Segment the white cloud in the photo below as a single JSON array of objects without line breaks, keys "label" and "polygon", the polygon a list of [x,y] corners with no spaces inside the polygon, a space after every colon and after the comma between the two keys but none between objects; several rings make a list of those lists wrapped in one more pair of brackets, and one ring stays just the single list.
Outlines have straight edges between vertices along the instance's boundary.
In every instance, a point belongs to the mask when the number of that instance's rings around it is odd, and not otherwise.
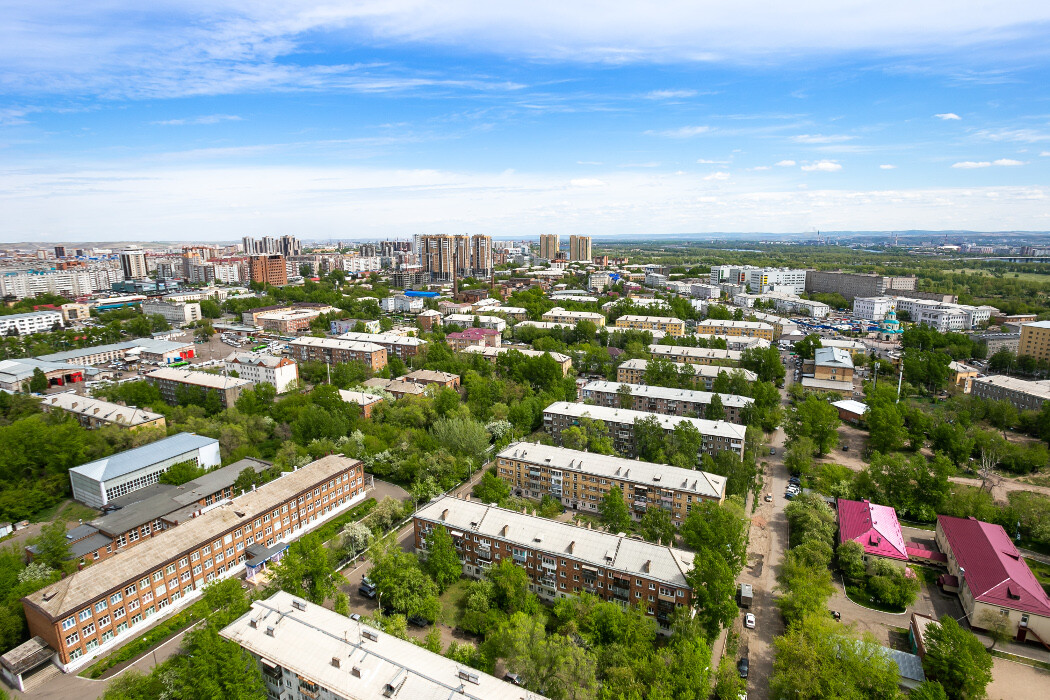
[{"label": "white cloud", "polygon": [[977,137],[996,142],[1014,142],[1033,143],[1046,141],[1050,141],[1050,133],[1038,131],[1033,129],[1024,128],[1018,129],[982,130],[975,133]]},{"label": "white cloud", "polygon": [[1040,154],[1041,157],[1050,157],[1050,151],[1042,151]]},{"label": "white cloud", "polygon": [[705,159],[701,158],[696,161],[697,164],[708,164],[727,165],[731,161],[725,160],[721,160]]},{"label": "white cloud", "polygon": [[841,170],[843,166],[836,161],[830,160],[823,160],[800,166],[801,170],[809,172],[835,172]]},{"label": "white cloud", "polygon": [[708,181],[725,181],[730,179],[731,175],[727,172],[718,171],[710,174],[704,177],[703,180]]},{"label": "white cloud", "polygon": [[792,137],[792,140],[797,143],[810,144],[830,144],[846,142],[854,139],[856,137],[849,135],[843,135],[803,134]]},{"label": "white cloud", "polygon": [[897,165],[887,164],[882,164],[878,167],[883,170],[891,170],[896,169]]},{"label": "white cloud", "polygon": [[570,180],[570,184],[575,187],[601,187],[607,184],[603,181],[595,178],[578,178]]},{"label": "white cloud", "polygon": [[664,90],[655,90],[648,93],[644,96],[648,99],[662,100],[687,98],[695,96],[698,94],[696,90],[688,89],[666,89]]},{"label": "white cloud", "polygon": [[949,112],[945,113],[935,114],[934,117],[945,121],[952,120],[961,120],[960,116],[954,113]]},{"label": "white cloud", "polygon": [[775,166],[782,167],[791,167],[796,165],[796,161],[792,160],[782,160],[774,164]]},{"label": "white cloud", "polygon": [[752,168],[751,169],[751,170],[756,171],[766,171],[771,169],[771,167],[769,166],[756,166]]},{"label": "white cloud", "polygon": [[[345,220],[355,221],[353,235],[362,238],[395,235],[406,230],[483,230],[506,236],[534,235],[539,230],[573,230],[588,234],[645,234],[734,231],[797,232],[817,227],[829,230],[959,229],[976,230],[1044,230],[1050,186],[946,187],[871,190],[814,186],[800,191],[793,182],[757,188],[754,182],[704,182],[670,173],[610,170],[599,176],[605,187],[572,187],[562,174],[530,172],[467,172],[351,166],[287,166],[250,163],[231,167],[228,160],[213,168],[206,164],[162,161],[134,167],[102,163],[86,168],[76,165],[0,171],[0,197],[3,201],[7,242],[28,231],[38,240],[95,241],[142,239],[142,220],[152,221],[151,240],[230,241],[242,235],[264,235],[275,230],[294,230],[304,239],[321,240],[346,237]],[[993,190],[1000,195],[995,201],[985,195]]]},{"label": "white cloud", "polygon": [[680,128],[660,131],[647,131],[646,134],[663,136],[671,138],[689,138],[708,133],[712,130],[710,126],[685,126]]},{"label": "white cloud", "polygon": [[1006,158],[1003,158],[992,161],[966,161],[958,162],[952,165],[953,168],[964,169],[974,169],[985,168],[994,166],[1007,167],[1020,166],[1026,164],[1022,161]]},{"label": "white cloud", "polygon": [[175,119],[151,122],[152,124],[170,126],[193,125],[208,125],[231,121],[242,121],[242,117],[236,115],[220,114],[216,114],[185,119]]}]

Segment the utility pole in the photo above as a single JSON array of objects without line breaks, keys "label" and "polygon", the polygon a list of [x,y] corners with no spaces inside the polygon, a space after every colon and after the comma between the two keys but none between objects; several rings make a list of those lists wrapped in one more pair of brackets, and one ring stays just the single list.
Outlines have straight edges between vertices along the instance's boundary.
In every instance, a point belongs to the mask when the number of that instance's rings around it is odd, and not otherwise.
[{"label": "utility pole", "polygon": [[903,377],[903,368],[901,368],[899,376],[898,386],[897,393],[897,399],[896,403],[899,403],[901,393]]}]

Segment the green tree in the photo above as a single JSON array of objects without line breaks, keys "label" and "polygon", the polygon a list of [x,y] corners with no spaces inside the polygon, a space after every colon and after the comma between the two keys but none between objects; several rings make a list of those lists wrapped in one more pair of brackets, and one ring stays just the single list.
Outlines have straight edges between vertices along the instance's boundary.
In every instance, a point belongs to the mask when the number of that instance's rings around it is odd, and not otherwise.
[{"label": "green tree", "polygon": [[708,639],[715,639],[721,626],[729,624],[737,615],[737,607],[734,599],[735,589],[734,574],[723,556],[709,549],[700,549],[694,557],[693,568],[686,573],[686,579],[693,591],[693,604],[696,610],[696,619],[705,632]]},{"label": "green tree", "polygon": [[237,644],[220,637],[215,627],[207,625],[187,633],[183,647],[184,653],[172,658],[163,677],[167,692],[161,697],[175,697],[187,700],[212,700],[217,697],[233,700],[264,700],[267,696],[261,673],[254,658]]},{"label": "green tree", "polygon": [[646,461],[661,463],[666,461],[664,457],[664,446],[665,439],[664,430],[659,421],[654,415],[644,418],[635,420],[634,427],[634,443],[639,459]]},{"label": "green tree", "polygon": [[43,527],[35,545],[36,549],[35,558],[53,569],[60,570],[65,562],[72,556],[71,546],[66,536],[66,527],[64,522],[56,521]]},{"label": "green tree", "polygon": [[320,538],[315,533],[303,537],[292,543],[280,561],[270,569],[271,579],[277,587],[292,594],[302,596],[312,602],[320,604],[335,594],[336,588],[334,580],[335,574],[329,560],[328,552]]},{"label": "green tree", "polygon": [[619,407],[623,409],[632,409],[634,404],[633,396],[631,386],[628,384],[624,383],[619,385],[617,391]]},{"label": "green tree", "polygon": [[849,629],[835,623],[825,614],[814,614],[790,626],[785,634],[774,638],[775,656],[770,686],[772,697],[806,700],[823,700],[827,698],[883,698],[890,700],[902,697],[898,687],[898,670],[894,661],[884,653],[874,639],[857,640]]},{"label": "green tree", "polygon": [[746,558],[747,521],[743,517],[743,510],[740,506],[738,500],[728,499],[722,504],[712,501],[704,501],[693,506],[680,528],[680,531],[686,546],[696,551],[707,550],[722,558],[726,563],[733,575],[740,571]]},{"label": "green tree", "polygon": [[800,436],[792,441],[785,455],[784,462],[785,466],[792,475],[810,475],[813,470],[813,458],[816,450],[813,442],[808,436]]},{"label": "green tree", "polygon": [[745,681],[741,679],[733,662],[727,657],[723,657],[717,668],[714,690],[714,696],[719,700],[739,700],[746,690]]},{"label": "green tree", "polygon": [[35,393],[42,393],[46,391],[49,386],[49,382],[44,372],[37,366],[33,371],[29,384],[29,391]]},{"label": "green tree", "polygon": [[948,697],[942,685],[936,681],[927,680],[914,689],[912,689],[908,695],[908,700],[948,700]]},{"label": "green tree", "polygon": [[546,633],[543,616],[515,613],[485,643],[496,657],[504,660],[506,668],[522,677],[527,688],[555,700],[592,700],[597,697],[597,682],[596,677],[597,661],[592,653],[580,646],[568,636]]},{"label": "green tree", "polygon": [[741,356],[740,366],[757,374],[759,380],[765,382],[771,382],[778,385],[782,383],[786,372],[777,348],[772,346],[765,348],[751,348],[744,350]]},{"label": "green tree", "polygon": [[801,359],[814,359],[814,354],[816,349],[823,347],[820,337],[815,334],[810,334],[805,336],[802,340],[795,343],[793,349]]},{"label": "green tree", "polygon": [[668,545],[673,545],[675,541],[675,526],[668,511],[660,507],[655,506],[647,509],[639,521],[639,533],[648,541]]},{"label": "green tree", "polygon": [[630,532],[632,524],[631,514],[624,500],[623,493],[619,486],[613,486],[603,497],[599,505],[599,513],[602,522],[610,532]]},{"label": "green tree", "polygon": [[474,497],[484,503],[494,503],[498,505],[504,504],[510,496],[511,492],[510,485],[505,481],[495,474],[495,468],[486,471],[486,472],[472,490]]},{"label": "green tree", "polygon": [[943,615],[937,625],[932,624],[927,627],[926,642],[927,653],[923,664],[928,676],[942,685],[950,700],[978,700],[985,697],[987,684],[991,681],[992,658],[980,640],[971,632],[965,629],[950,615]]},{"label": "green tree", "polygon": [[479,421],[466,417],[455,417],[453,418],[442,418],[435,422],[431,430],[433,436],[439,445],[443,445],[453,453],[474,458],[480,461],[484,459],[492,438]]},{"label": "green tree", "polygon": [[722,400],[720,395],[716,393],[717,394],[713,394],[710,402],[705,410],[704,418],[708,420],[717,421],[725,420],[725,412]]},{"label": "green tree", "polygon": [[424,570],[436,583],[440,592],[444,592],[447,588],[460,579],[462,572],[462,564],[456,551],[453,540],[444,526],[439,525],[430,534],[428,551],[422,566]]},{"label": "green tree", "polygon": [[785,429],[791,439],[805,436],[811,438],[818,454],[825,455],[833,449],[838,441],[838,434],[837,430],[840,422],[837,409],[827,401],[811,393],[789,413],[789,418]]},{"label": "green tree", "polygon": [[159,483],[174,485],[179,486],[198,478],[206,473],[206,470],[198,465],[196,460],[188,460],[173,465],[158,478]]},{"label": "green tree", "polygon": [[869,444],[872,450],[886,453],[898,450],[903,446],[908,436],[902,411],[894,403],[881,402],[869,406],[865,418],[869,431]]},{"label": "green tree", "polygon": [[528,591],[531,581],[528,574],[524,568],[515,564],[511,559],[502,559],[491,567],[487,575],[489,581],[492,585],[491,590],[491,599],[494,606],[508,614],[513,614],[518,612],[535,613],[539,608],[538,598]]}]

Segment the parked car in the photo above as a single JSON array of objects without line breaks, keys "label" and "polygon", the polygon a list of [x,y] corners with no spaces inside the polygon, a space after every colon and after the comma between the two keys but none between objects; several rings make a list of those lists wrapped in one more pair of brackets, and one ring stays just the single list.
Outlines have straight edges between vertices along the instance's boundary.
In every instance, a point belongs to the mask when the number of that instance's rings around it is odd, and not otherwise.
[{"label": "parked car", "polygon": [[414,615],[407,618],[408,623],[414,626],[422,628],[428,627],[431,622],[422,616]]},{"label": "parked car", "polygon": [[798,494],[789,491],[785,493],[784,498],[787,500],[793,500]]},{"label": "parked car", "polygon": [[788,482],[790,484],[796,485],[800,485],[801,481],[800,482],[800,477],[796,476],[793,476],[789,477]]},{"label": "parked car", "polygon": [[756,619],[754,613],[746,613],[744,617],[744,626],[749,629],[754,629],[756,626]]},{"label": "parked car", "polygon": [[744,656],[738,661],[737,666],[738,672],[740,677],[744,679],[748,679],[749,669],[749,664],[748,657]]},{"label": "parked car", "polygon": [[849,451],[849,445],[843,445],[842,447],[842,451],[847,452]]},{"label": "parked car", "polygon": [[503,680],[517,686],[522,686],[522,680],[520,675],[515,673],[508,672],[504,675]]},{"label": "parked car", "polygon": [[363,580],[358,589],[359,593],[366,598],[372,599],[376,597],[377,593],[377,587],[367,578]]},{"label": "parked car", "polygon": [[776,449],[771,447],[769,451],[770,456],[771,455],[775,455],[776,453]]}]

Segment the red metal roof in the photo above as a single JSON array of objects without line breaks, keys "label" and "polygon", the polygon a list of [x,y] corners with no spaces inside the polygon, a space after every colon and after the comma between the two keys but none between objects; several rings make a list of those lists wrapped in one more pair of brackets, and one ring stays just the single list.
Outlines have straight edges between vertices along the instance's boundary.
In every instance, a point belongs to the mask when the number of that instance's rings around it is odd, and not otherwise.
[{"label": "red metal roof", "polygon": [[940,552],[926,549],[920,546],[906,546],[906,551],[909,557],[944,563],[947,563],[947,556]]},{"label": "red metal roof", "polygon": [[905,561],[909,560],[900,526],[893,508],[886,506],[871,504],[868,500],[858,501],[838,499],[838,506],[840,537],[840,542],[851,540],[860,543],[868,554]]},{"label": "red metal roof", "polygon": [[488,336],[498,335],[500,332],[494,329],[478,328],[471,327],[461,331],[447,334],[447,338],[462,339],[473,339]]},{"label": "red metal roof", "polygon": [[938,522],[954,557],[975,600],[988,604],[1050,617],[1050,599],[1002,527],[970,518],[938,516]]}]

